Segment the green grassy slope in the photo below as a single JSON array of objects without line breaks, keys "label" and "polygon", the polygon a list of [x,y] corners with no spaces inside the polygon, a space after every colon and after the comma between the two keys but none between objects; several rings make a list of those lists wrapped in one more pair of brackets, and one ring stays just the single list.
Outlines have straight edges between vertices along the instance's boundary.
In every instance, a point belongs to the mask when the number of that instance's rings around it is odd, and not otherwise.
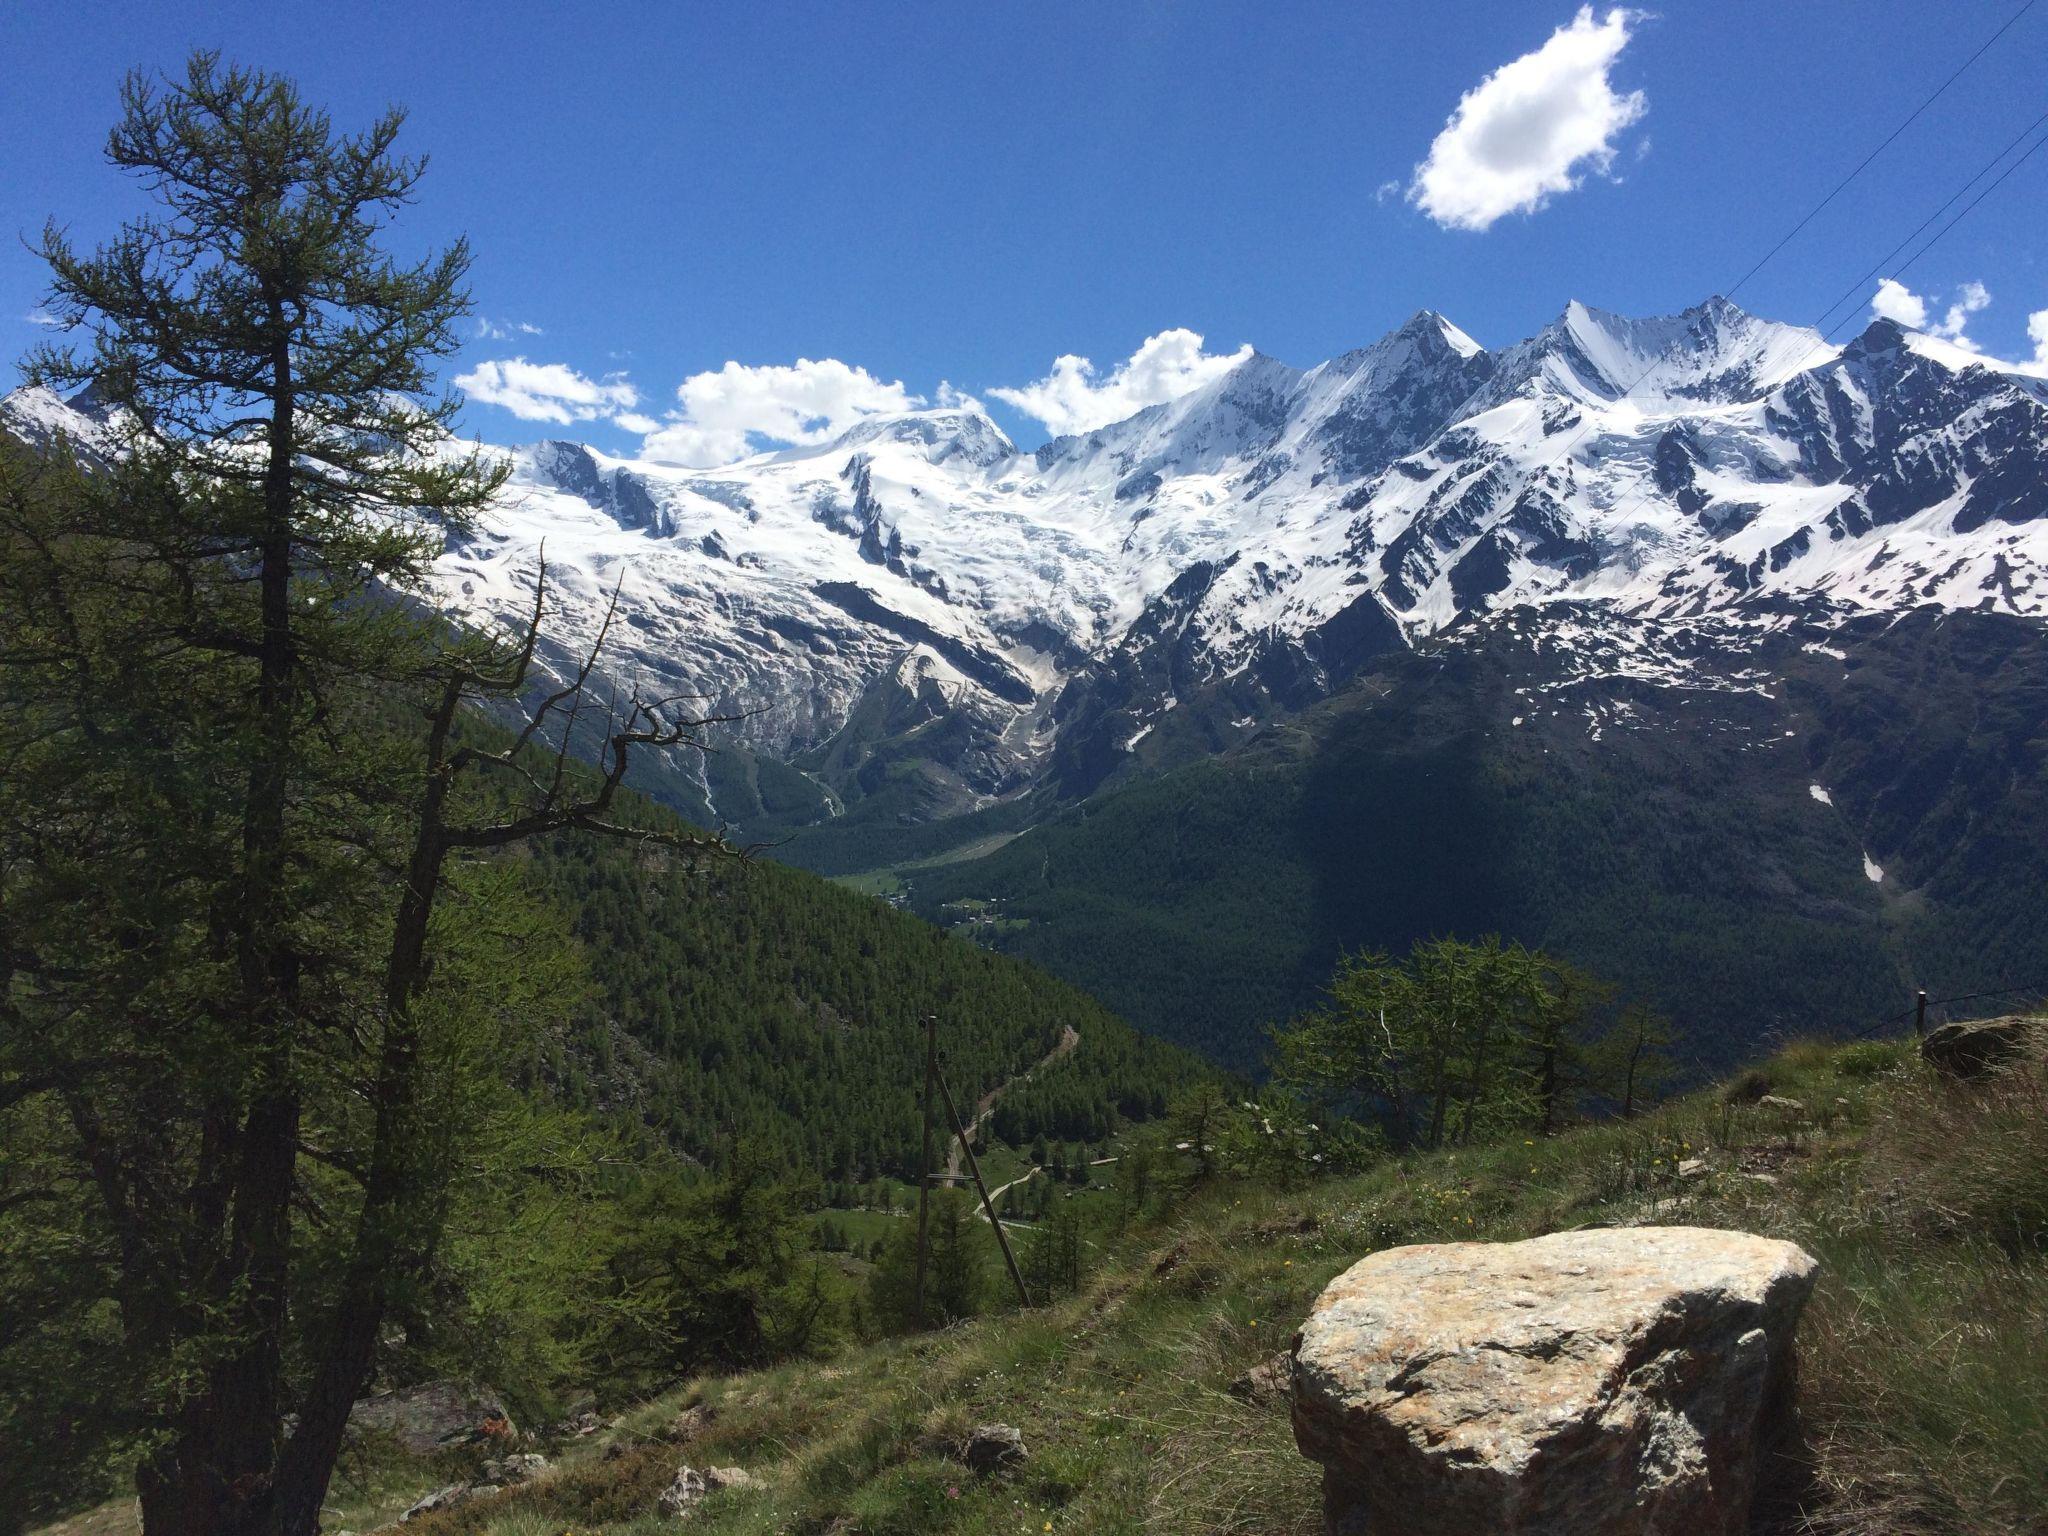
[{"label": "green grassy slope", "polygon": [[[1242,1401],[1228,1389],[1241,1372],[1279,1351],[1323,1284],[1364,1253],[1399,1242],[1515,1238],[1580,1226],[1654,1221],[1739,1228],[1800,1241],[1822,1260],[1821,1284],[1801,1326],[1801,1399],[1809,1456],[1772,1478],[1805,1506],[1771,1529],[1968,1536],[2035,1530],[2048,1495],[2048,1193],[2048,1081],[2038,1068],[1990,1090],[1938,1081],[1894,1046],[1793,1046],[1762,1068],[1771,1089],[1804,1105],[1797,1113],[1701,1093],[1637,1121],[1409,1159],[1293,1191],[1221,1179],[1109,1242],[1082,1294],[1056,1305],[750,1375],[692,1382],[661,1398],[629,1407],[609,1434],[568,1444],[550,1477],[409,1526],[421,1536],[648,1536],[667,1527],[652,1506],[678,1464],[743,1466],[760,1486],[706,1503],[692,1528],[713,1533],[1211,1533],[1308,1536],[1319,1530],[1316,1470],[1294,1454],[1284,1403]],[[1033,1455],[1014,1473],[979,1481],[951,1457],[964,1430],[984,1420],[1017,1425]],[[416,1492],[386,1467],[337,1490],[335,1520],[361,1530]],[[709,1410],[677,1426],[688,1404]]]}]

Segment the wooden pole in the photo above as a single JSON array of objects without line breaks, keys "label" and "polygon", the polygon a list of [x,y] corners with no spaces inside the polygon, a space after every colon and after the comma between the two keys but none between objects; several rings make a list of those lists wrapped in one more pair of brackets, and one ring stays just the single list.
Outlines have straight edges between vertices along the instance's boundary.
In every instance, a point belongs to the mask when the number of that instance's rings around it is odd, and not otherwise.
[{"label": "wooden pole", "polygon": [[966,1128],[962,1122],[941,1070],[937,1080],[946,1104],[949,1119],[953,1124],[986,1213],[996,1237],[1005,1263],[1018,1295],[1021,1307],[1029,1308],[1030,1304],[1025,1285],[1009,1244],[1006,1233],[994,1207],[974,1153]]},{"label": "wooden pole", "polygon": [[1918,990],[1916,1003],[1915,1024],[1916,1037],[1924,1038],[1928,998],[1927,991],[1923,988]]},{"label": "wooden pole", "polygon": [[929,1199],[933,1151],[934,1087],[938,1080],[937,1048],[936,1041],[937,1017],[935,1013],[925,1015],[927,1052],[923,1100],[923,1134],[918,1197],[918,1222],[915,1273],[915,1299],[917,1320],[921,1326],[926,1320],[926,1285],[929,1220]]}]

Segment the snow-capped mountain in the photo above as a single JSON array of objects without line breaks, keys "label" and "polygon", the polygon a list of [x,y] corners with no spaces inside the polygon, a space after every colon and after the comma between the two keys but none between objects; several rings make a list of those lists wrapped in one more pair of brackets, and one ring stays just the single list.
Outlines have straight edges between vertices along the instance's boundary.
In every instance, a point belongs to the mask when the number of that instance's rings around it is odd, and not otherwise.
[{"label": "snow-capped mountain", "polygon": [[[514,477],[487,533],[450,547],[439,569],[452,606],[474,618],[511,624],[525,613],[543,542],[556,597],[552,640],[563,658],[590,644],[615,584],[623,604],[607,667],[657,692],[698,694],[718,713],[750,712],[739,734],[755,756],[798,769],[783,798],[795,819],[834,815],[910,775],[919,788],[895,812],[908,820],[944,815],[1048,781],[1081,793],[1118,769],[1169,710],[1204,708],[1215,743],[1336,688],[1368,657],[1405,647],[1480,611],[1591,605],[1654,642],[1660,625],[1712,615],[1766,624],[1788,607],[1845,614],[1934,606],[2048,612],[2048,384],[1883,321],[1842,347],[1716,299],[1676,316],[1634,320],[1574,304],[1535,337],[1493,352],[1428,311],[1369,346],[1303,371],[1257,353],[1205,387],[1105,428],[1023,453],[981,412],[951,408],[867,419],[831,444],[763,454],[713,471],[615,459],[571,441],[513,450]],[[61,403],[24,390],[5,403],[8,418],[46,435]]]}]

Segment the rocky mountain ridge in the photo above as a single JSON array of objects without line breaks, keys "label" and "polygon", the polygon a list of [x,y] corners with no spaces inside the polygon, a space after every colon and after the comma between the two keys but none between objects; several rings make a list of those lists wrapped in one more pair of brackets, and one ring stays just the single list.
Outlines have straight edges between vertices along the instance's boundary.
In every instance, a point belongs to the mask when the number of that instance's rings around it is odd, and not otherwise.
[{"label": "rocky mountain ridge", "polygon": [[[1069,800],[1143,762],[1143,742],[1178,708],[1199,709],[1217,747],[1340,687],[1365,662],[1489,612],[1599,607],[1656,653],[1671,627],[1708,615],[1767,626],[1790,607],[1808,618],[1934,606],[2034,614],[2048,611],[2048,382],[1881,320],[1841,348],[1716,298],[1678,315],[1634,320],[1573,303],[1533,338],[1491,352],[1429,310],[1368,346],[1303,371],[1257,353],[1209,385],[1115,424],[1023,453],[978,409],[955,407],[868,418],[828,445],[769,452],[711,471],[620,459],[562,440],[509,451],[514,477],[484,533],[451,545],[439,569],[452,608],[489,623],[523,616],[544,542],[554,591],[551,637],[561,667],[592,641],[614,585],[623,603],[607,663],[614,675],[748,719],[735,732],[746,784],[721,786],[717,764],[680,797],[688,809],[748,826],[799,826],[861,813],[907,823],[943,819],[1048,786]],[[46,438],[69,414],[56,399],[23,390],[6,401],[7,418]]]}]

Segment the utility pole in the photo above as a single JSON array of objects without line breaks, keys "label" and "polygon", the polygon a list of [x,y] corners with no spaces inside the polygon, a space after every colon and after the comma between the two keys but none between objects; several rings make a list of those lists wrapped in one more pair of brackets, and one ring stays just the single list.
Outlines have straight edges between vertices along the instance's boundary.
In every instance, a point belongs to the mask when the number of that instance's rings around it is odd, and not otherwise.
[{"label": "utility pole", "polygon": [[1928,996],[1925,988],[1920,988],[1917,993],[1915,1020],[1915,1036],[1924,1039],[1926,1031],[1926,1016],[1928,1004]]},{"label": "utility pole", "polygon": [[937,1081],[946,1105],[947,1113],[963,1150],[983,1206],[999,1245],[1005,1263],[1018,1295],[1020,1306],[1028,1308],[1030,1304],[1025,1285],[1009,1244],[1006,1233],[995,1210],[972,1147],[967,1128],[962,1122],[942,1071],[938,1071]]},{"label": "utility pole", "polygon": [[916,1316],[921,1327],[926,1320],[926,1282],[928,1246],[929,1200],[933,1151],[933,1121],[935,1088],[938,1078],[936,1035],[937,1015],[929,1012],[925,1017],[927,1051],[923,1097],[923,1132],[918,1195],[918,1221],[915,1278]]}]

